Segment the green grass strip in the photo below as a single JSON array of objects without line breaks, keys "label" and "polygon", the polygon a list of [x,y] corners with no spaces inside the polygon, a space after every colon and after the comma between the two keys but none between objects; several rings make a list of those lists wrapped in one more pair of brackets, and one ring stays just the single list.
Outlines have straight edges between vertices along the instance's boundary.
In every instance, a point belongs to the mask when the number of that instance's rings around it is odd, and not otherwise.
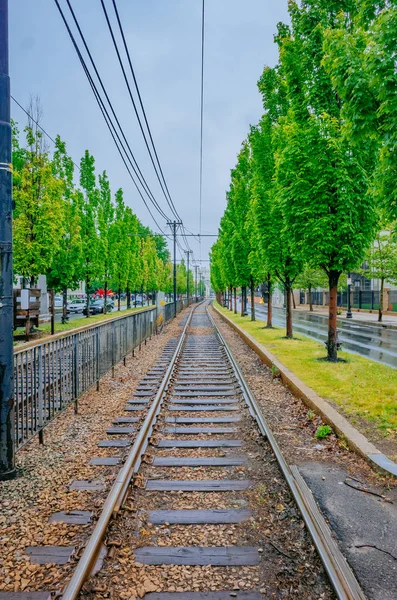
[{"label": "green grass strip", "polygon": [[364,418],[374,424],[386,436],[396,434],[397,430],[397,370],[360,356],[342,351],[338,353],[339,357],[345,359],[346,363],[330,363],[317,360],[326,355],[324,344],[320,343],[300,334],[292,340],[285,339],[285,328],[265,329],[263,321],[250,322],[250,317],[241,317],[215,303],[219,310],[262,344],[281,362],[306,384],[322,397],[341,407],[344,414],[350,416],[350,421],[354,424],[354,417]]},{"label": "green grass strip", "polygon": [[[149,307],[145,306],[138,306],[135,308],[120,311],[114,310],[111,312],[106,314],[90,315],[88,318],[85,316],[71,320],[64,324],[60,322],[55,322],[55,333],[58,333],[75,329],[85,326],[93,325],[119,316],[122,317],[126,316],[136,311],[142,310],[144,308],[152,308],[151,304]],[[40,324],[38,331],[46,332],[50,333],[51,329],[51,323]],[[19,328],[13,333],[22,334],[24,333],[24,328]]]}]

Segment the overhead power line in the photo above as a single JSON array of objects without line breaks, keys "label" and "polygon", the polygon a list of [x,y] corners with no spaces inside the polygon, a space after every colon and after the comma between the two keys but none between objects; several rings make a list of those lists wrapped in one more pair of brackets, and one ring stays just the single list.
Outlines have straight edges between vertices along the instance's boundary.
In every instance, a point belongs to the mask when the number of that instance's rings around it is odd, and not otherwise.
[{"label": "overhead power line", "polygon": [[159,230],[165,235],[165,234],[153,215],[143,194],[129,168],[126,161],[128,161],[149,200],[164,219],[167,217],[155,200],[137,163],[119,120],[108,95],[95,63],[93,59],[69,0],[66,0],[79,33],[103,92],[117,126],[115,125],[111,116],[92,77],[84,59],[58,0],[54,0],[60,14],[67,30],[91,87],[102,114],[111,134],[113,140],[127,170],[136,188],[148,211]]},{"label": "overhead power line", "polygon": [[[23,111],[50,140],[56,146],[56,142],[53,138],[39,123],[11,94],[10,96],[11,98],[18,107]],[[72,161],[75,167],[80,171],[80,167],[73,161]]]},{"label": "overhead power line", "polygon": [[191,249],[189,243],[185,235],[185,228],[181,218],[176,209],[169,191],[159,158],[147,117],[139,87],[132,63],[131,57],[118,9],[116,0],[112,0],[113,6],[118,24],[129,66],[142,113],[150,140],[154,155],[157,162],[158,171],[144,129],[131,89],[121,56],[105,4],[104,0],[101,0],[101,3],[117,56],[135,113],[154,169],[167,203],[177,220],[182,222],[181,229],[184,242],[189,251]]},{"label": "overhead power line", "polygon": [[130,55],[117,5],[116,0],[112,0],[113,6],[120,32],[128,62],[132,76],[145,123],[157,165],[157,168],[146,136],[141,119],[134,100],[117,44],[105,5],[104,0],[100,0],[102,5],[113,42],[124,77],[139,125],[152,163],[164,195],[168,205],[176,218],[181,220],[179,215],[172,200],[162,168],[147,117],[142,98]]},{"label": "overhead power line", "polygon": [[73,10],[70,0],[66,0],[76,26],[83,44],[94,70],[109,106],[119,128],[122,134],[122,136],[126,144],[131,155],[137,170],[139,172],[141,185],[142,185],[160,214],[167,220],[167,216],[158,203],[150,189],[141,171],[126,137],[124,131],[116,114],[111,101],[99,73],[94,60],[90,51],[84,35],[74,11]]}]

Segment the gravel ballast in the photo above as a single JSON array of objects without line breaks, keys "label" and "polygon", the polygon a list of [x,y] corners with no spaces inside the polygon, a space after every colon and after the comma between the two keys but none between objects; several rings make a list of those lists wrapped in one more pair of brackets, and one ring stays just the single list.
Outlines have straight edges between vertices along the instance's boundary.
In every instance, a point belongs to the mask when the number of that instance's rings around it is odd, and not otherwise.
[{"label": "gravel ballast", "polygon": [[[108,439],[133,439],[133,435],[107,436],[106,432],[116,418],[132,415],[124,410],[126,403],[132,396],[138,384],[160,355],[165,345],[182,333],[179,324],[181,316],[174,321],[166,325],[161,334],[152,337],[140,350],[135,349],[135,357],[128,355],[125,367],[122,362],[116,366],[114,378],[109,374],[101,379],[99,393],[93,388],[79,398],[79,414],[75,415],[73,406],[69,407],[47,426],[44,432],[44,445],[40,445],[36,436],[17,453],[16,460],[18,476],[15,480],[0,483],[0,591],[13,591],[60,590],[69,577],[83,546],[91,531],[116,474],[120,466],[100,466],[88,465],[91,459],[97,457],[113,457],[125,455],[129,448],[98,448],[98,441]],[[30,546],[65,546],[74,548],[72,560],[63,566],[33,564],[25,553],[25,548]],[[93,520],[89,524],[77,525],[48,521],[54,512],[91,511]],[[68,489],[74,480],[94,480],[100,482],[102,490],[94,491],[83,491]],[[140,413],[133,413],[134,417],[140,417]],[[137,428],[141,425],[134,423]]]}]

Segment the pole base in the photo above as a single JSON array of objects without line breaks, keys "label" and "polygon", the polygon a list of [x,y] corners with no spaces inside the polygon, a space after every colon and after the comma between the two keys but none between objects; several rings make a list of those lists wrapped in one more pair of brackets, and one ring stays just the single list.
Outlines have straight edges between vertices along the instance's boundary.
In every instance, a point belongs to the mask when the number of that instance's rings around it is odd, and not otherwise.
[{"label": "pole base", "polygon": [[351,311],[348,311],[346,314],[346,318],[350,318],[349,319],[353,318],[353,315]]},{"label": "pole base", "polygon": [[15,468],[11,470],[4,473],[0,473],[0,481],[6,481],[11,480],[16,478],[17,474],[17,470]]}]

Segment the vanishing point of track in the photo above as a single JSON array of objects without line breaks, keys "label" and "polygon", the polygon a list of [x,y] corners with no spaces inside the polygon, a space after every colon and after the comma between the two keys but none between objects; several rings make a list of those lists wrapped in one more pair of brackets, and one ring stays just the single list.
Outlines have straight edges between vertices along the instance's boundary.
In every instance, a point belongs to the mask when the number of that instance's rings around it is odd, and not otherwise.
[{"label": "vanishing point of track", "polygon": [[[297,467],[287,464],[231,352],[208,310],[208,304],[204,303],[191,309],[178,342],[167,345],[163,359],[148,374],[125,410],[147,409],[146,415],[129,453],[112,486],[99,518],[73,574],[62,595],[63,600],[75,600],[91,573],[99,554],[110,522],[117,517],[131,490],[131,484],[140,469],[142,458],[151,442],[154,450],[153,466],[158,468],[211,467],[225,467],[244,465],[247,459],[244,453],[233,456],[229,451],[244,449],[244,440],[230,439],[243,409],[248,410],[261,434],[267,441],[276,459],[316,548],[337,597],[341,600],[364,600],[365,596],[332,536],[330,531]],[[137,548],[134,556],[139,563],[150,565],[197,565],[236,566],[255,565],[262,561],[257,546],[215,546],[196,546],[175,547],[165,546],[150,546]],[[250,510],[219,510],[215,507],[211,510],[151,511],[148,518],[152,523],[203,524],[240,523],[249,518]],[[147,479],[145,490],[219,492],[244,490],[250,486],[250,481],[245,479],[184,480],[167,478],[162,479]],[[225,449],[224,456],[184,458],[178,450],[196,448]],[[205,596],[193,591],[182,593],[156,593],[155,598],[199,598]],[[157,423],[164,410],[168,417],[163,420],[166,427],[161,431],[173,434],[173,438],[157,440]],[[210,328],[210,335],[195,336],[191,326],[195,320],[195,326]],[[213,596],[219,599],[237,595],[226,589]],[[258,600],[264,597],[254,588],[249,595],[249,599]],[[126,424],[137,419],[121,417],[118,423]],[[221,417],[199,417],[209,412]],[[172,451],[164,457],[164,450]]]}]

